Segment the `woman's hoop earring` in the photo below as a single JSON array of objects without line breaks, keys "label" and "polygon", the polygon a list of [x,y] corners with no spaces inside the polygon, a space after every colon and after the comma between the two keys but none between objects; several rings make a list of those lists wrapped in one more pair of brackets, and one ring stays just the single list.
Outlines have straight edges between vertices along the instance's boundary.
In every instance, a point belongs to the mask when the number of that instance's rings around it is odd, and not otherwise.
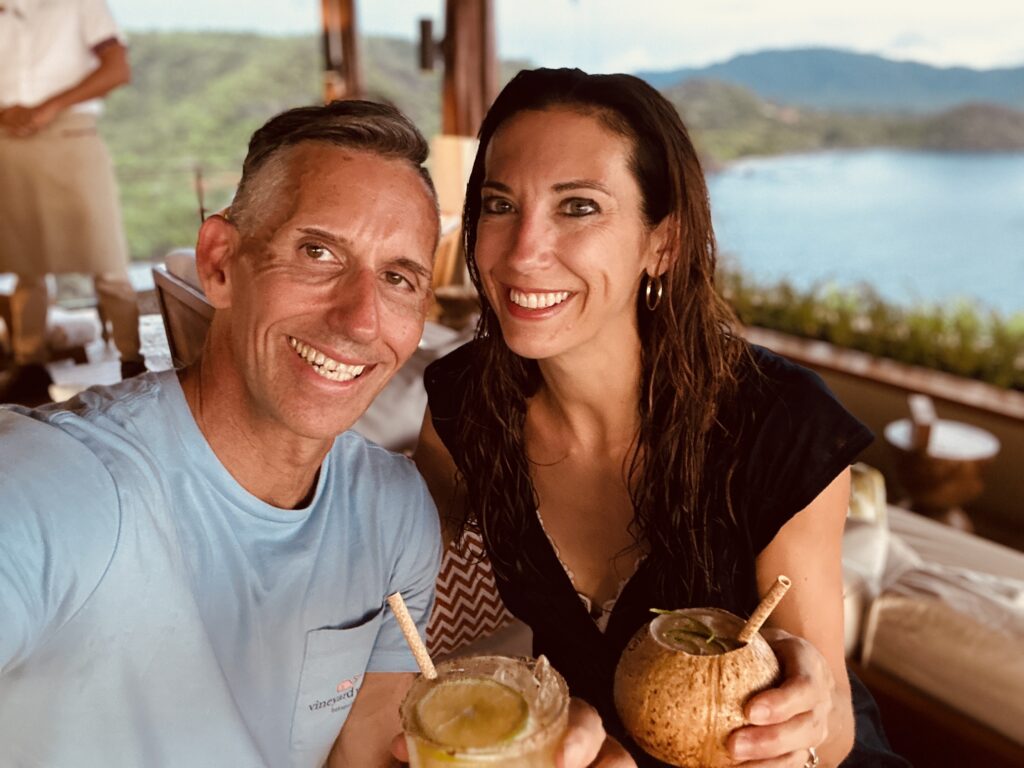
[{"label": "woman's hoop earring", "polygon": [[659,306],[663,293],[663,284],[661,276],[652,276],[645,273],[646,280],[645,293],[645,304],[648,310],[653,311]]}]

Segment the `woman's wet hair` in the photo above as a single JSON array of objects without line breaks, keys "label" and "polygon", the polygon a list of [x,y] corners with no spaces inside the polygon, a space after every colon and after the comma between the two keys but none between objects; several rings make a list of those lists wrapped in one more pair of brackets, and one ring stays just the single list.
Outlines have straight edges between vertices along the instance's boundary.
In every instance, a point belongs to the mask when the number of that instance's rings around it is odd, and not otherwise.
[{"label": "woman's wet hair", "polygon": [[[501,92],[484,118],[479,134],[480,144],[468,185],[463,217],[465,246],[470,276],[481,298],[477,371],[464,402],[456,458],[472,506],[457,523],[479,526],[485,537],[499,543],[491,552],[510,552],[506,542],[520,540],[538,503],[522,438],[527,402],[541,384],[537,362],[517,356],[503,342],[497,317],[484,292],[475,253],[487,148],[507,120],[524,111],[568,110],[591,117],[630,143],[629,168],[641,191],[644,222],[651,228],[664,223],[668,234],[662,299],[653,311],[646,308],[643,295],[644,275],[637,274],[637,324],[642,350],[638,431],[623,474],[635,507],[631,532],[650,558],[677,566],[688,555],[690,582],[706,584],[727,567],[729,556],[712,548],[712,529],[724,523],[710,518],[712,483],[705,482],[707,446],[719,406],[736,390],[738,364],[748,349],[735,333],[735,315],[715,290],[716,250],[707,187],[698,154],[674,105],[644,80],[625,74],[591,75],[576,69],[540,69],[520,72]],[[532,564],[516,559],[504,562],[498,557],[495,569],[518,571]]]}]

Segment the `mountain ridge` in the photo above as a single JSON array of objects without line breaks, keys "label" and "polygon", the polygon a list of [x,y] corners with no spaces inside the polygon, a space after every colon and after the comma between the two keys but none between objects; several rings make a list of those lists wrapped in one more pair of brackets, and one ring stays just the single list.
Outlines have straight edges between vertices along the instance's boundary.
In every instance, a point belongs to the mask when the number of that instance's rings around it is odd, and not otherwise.
[{"label": "mountain ridge", "polygon": [[1024,110],[1024,66],[983,70],[964,67],[940,67],[912,61],[898,61],[877,55],[824,47],[808,47],[789,49],[773,49],[740,54],[727,60],[702,67],[689,67],[665,71],[640,71],[635,74],[661,90],[694,79],[713,79],[744,86],[766,99],[784,104],[814,109],[868,112],[934,113],[957,107],[969,102],[983,102]]},{"label": "mountain ridge", "polygon": [[747,87],[717,80],[690,79],[662,91],[684,119],[708,168],[745,156],[875,147],[886,147],[938,151],[981,152],[1024,152],[1024,111],[987,103],[970,102],[938,113],[914,114],[852,113],[818,110],[779,104],[764,99]]}]

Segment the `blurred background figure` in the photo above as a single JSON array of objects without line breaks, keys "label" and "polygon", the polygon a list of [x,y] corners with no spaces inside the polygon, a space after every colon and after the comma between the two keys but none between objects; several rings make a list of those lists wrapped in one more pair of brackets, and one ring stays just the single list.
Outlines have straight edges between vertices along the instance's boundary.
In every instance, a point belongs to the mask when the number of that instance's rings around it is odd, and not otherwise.
[{"label": "blurred background figure", "polygon": [[105,0],[0,0],[0,271],[17,274],[17,284],[10,301],[11,319],[10,336],[15,365],[0,386],[0,402],[20,402],[32,405],[49,401],[46,334],[48,303],[46,274],[76,272],[92,274],[101,317],[109,321],[121,361],[121,375],[125,378],[145,370],[140,350],[137,299],[126,272],[128,256],[111,158],[96,129],[104,95],[131,80],[127,52]]}]

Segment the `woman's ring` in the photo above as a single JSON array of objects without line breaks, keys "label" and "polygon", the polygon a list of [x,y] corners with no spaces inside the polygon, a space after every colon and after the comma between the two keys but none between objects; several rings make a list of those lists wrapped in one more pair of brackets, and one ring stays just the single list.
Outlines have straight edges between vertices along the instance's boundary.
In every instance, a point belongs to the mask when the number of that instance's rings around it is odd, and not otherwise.
[{"label": "woman's ring", "polygon": [[820,762],[820,759],[814,747],[808,747],[809,756],[803,767],[804,768],[817,768]]}]

